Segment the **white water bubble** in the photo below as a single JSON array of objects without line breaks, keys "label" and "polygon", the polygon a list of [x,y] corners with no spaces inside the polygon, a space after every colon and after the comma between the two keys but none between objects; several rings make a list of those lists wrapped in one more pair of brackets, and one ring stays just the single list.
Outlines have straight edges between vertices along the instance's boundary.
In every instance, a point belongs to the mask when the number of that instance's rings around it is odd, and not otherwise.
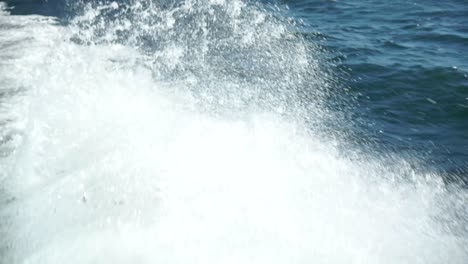
[{"label": "white water bubble", "polygon": [[109,6],[113,9],[118,9],[119,8],[119,4],[116,2],[112,2]]}]

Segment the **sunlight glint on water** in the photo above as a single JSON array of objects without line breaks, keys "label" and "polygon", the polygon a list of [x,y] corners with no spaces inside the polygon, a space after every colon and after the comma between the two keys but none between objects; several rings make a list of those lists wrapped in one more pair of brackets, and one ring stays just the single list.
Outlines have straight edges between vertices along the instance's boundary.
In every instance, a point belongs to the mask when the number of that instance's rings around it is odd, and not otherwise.
[{"label": "sunlight glint on water", "polygon": [[1,24],[0,35],[1,42],[14,41],[14,48],[2,48],[2,115],[3,160],[2,229],[1,252],[5,263],[382,263],[464,263],[468,254],[463,212],[453,212],[457,205],[463,205],[464,191],[456,189],[449,192],[436,175],[416,175],[406,164],[386,164],[362,158],[347,158],[338,151],[339,140],[325,139],[312,128],[302,125],[305,120],[317,126],[333,116],[324,106],[330,77],[319,63],[320,54],[315,47],[289,32],[292,25],[277,12],[249,2],[219,1],[189,1],[164,7],[150,1],[137,1],[131,6],[109,4],[83,6],[84,13],[62,27],[50,18],[1,15]]}]

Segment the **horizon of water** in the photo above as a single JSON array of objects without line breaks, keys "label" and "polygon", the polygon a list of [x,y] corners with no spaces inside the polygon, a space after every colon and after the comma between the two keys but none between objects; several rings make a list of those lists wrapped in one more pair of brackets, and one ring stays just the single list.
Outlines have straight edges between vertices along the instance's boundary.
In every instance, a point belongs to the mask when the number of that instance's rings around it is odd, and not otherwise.
[{"label": "horizon of water", "polygon": [[4,5],[0,14],[1,164],[2,193],[0,197],[1,263],[156,263],[465,263],[468,258],[467,190],[425,167],[417,157],[392,155],[384,158],[348,142],[362,133],[360,124],[346,117],[353,105],[336,94],[344,90],[339,74],[320,45],[300,34],[300,24],[285,8],[268,2],[211,0],[161,1],[79,1],[66,6],[74,15],[64,18],[35,15],[9,15],[10,10]]}]

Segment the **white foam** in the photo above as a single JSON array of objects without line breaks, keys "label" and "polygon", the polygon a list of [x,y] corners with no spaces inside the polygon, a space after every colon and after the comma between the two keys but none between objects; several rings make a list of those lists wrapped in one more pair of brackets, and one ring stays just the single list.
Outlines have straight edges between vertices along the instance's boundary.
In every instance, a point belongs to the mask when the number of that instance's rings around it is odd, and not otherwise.
[{"label": "white foam", "polygon": [[7,15],[10,13],[7,11],[7,7],[6,3],[2,2],[0,2],[0,15]]},{"label": "white foam", "polygon": [[[1,68],[0,76],[28,89],[26,93],[16,96],[4,114],[16,117],[11,123],[19,131],[14,151],[2,161],[8,196],[16,199],[5,202],[2,211],[4,239],[0,240],[7,263],[351,263],[464,263],[468,257],[466,234],[452,231],[458,220],[450,217],[454,205],[467,195],[459,189],[448,191],[436,175],[414,175],[414,182],[402,177],[414,173],[403,161],[400,165],[385,164],[365,158],[344,157],[337,149],[341,142],[329,140],[306,128],[297,120],[264,107],[252,108],[239,115],[209,112],[200,102],[207,103],[211,90],[192,91],[205,81],[198,76],[173,80],[154,79],[158,64],[148,66],[148,54],[132,46],[108,42],[77,44],[69,40],[75,28],[55,26],[53,22],[33,23],[38,18],[10,17],[8,22],[22,25],[14,30],[18,40],[26,36],[33,37],[10,52],[14,59],[6,60],[12,68]],[[176,57],[177,61],[160,62],[172,65],[163,71],[179,70],[179,65],[191,66],[184,55],[191,47],[184,47],[185,52],[164,53],[167,58]],[[227,78],[218,78],[215,85],[225,93],[224,87],[243,87]],[[233,94],[224,94],[223,100],[239,100]],[[222,1],[212,1],[214,6],[232,7]],[[169,46],[176,51],[179,44],[175,39]],[[248,7],[236,4],[238,13]],[[2,29],[0,37],[13,32]],[[278,54],[278,63],[289,61],[279,59],[286,54]],[[316,119],[320,120],[321,109],[317,109]],[[441,216],[447,216],[445,223],[440,221]],[[263,45],[274,45],[276,39]]]}]

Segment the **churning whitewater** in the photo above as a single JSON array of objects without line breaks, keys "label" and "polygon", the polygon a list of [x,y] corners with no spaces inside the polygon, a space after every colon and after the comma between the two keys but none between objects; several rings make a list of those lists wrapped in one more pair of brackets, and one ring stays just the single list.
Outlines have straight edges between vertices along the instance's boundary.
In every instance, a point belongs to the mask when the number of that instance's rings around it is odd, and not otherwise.
[{"label": "churning whitewater", "polygon": [[0,142],[2,187],[0,197],[0,263],[395,263],[467,263],[468,251],[466,192],[457,186],[447,186],[438,175],[420,173],[402,158],[386,162],[352,149],[343,149],[347,135],[338,135],[333,130],[346,122],[340,116],[341,109],[332,109],[328,103],[337,83],[319,47],[295,34],[296,22],[274,5],[242,0],[204,0],[167,1],[135,0],[122,3],[102,1],[75,2],[68,7],[76,13],[67,21],[41,16],[11,16],[5,4],[0,11]]}]

